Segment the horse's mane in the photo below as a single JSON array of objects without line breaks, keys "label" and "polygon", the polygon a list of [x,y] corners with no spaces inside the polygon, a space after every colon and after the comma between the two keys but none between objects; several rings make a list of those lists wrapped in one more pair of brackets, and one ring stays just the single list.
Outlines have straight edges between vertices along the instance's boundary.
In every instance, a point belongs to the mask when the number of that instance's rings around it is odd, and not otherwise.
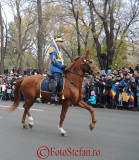
[{"label": "horse's mane", "polygon": [[76,61],[81,57],[79,56],[75,58],[72,64],[68,67],[67,67],[65,71],[67,71],[71,69],[74,65]]}]

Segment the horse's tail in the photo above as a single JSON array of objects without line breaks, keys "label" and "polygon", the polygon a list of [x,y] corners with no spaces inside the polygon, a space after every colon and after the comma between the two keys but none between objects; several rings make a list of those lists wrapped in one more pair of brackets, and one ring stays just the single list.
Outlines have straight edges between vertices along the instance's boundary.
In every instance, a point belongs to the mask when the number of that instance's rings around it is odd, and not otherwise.
[{"label": "horse's tail", "polygon": [[22,80],[18,80],[15,86],[14,97],[14,102],[12,106],[12,107],[9,108],[8,111],[10,113],[14,111],[18,106],[20,102],[21,94],[20,87],[23,80],[21,79]]}]

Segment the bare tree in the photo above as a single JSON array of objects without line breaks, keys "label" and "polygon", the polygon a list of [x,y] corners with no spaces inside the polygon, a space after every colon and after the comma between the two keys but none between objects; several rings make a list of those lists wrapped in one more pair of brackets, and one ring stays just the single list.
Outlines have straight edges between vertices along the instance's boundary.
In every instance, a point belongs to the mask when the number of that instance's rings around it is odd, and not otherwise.
[{"label": "bare tree", "polygon": [[96,27],[94,15],[92,3],[90,1],[86,2],[88,3],[90,13],[91,23],[91,31],[93,35],[93,37],[95,44],[97,53],[98,61],[99,59],[100,68],[103,69],[104,69],[104,65],[103,64],[101,56],[100,58],[101,50],[101,44],[99,40],[99,38],[96,32]]},{"label": "bare tree", "polygon": [[[137,1],[135,1],[133,5],[131,7],[132,12],[130,18],[128,22],[125,22],[126,24],[122,30],[121,32],[120,27],[120,25],[118,30],[117,28],[117,32],[115,36],[114,32],[115,34],[116,22],[116,18],[114,17],[115,13],[114,13],[116,5],[117,5],[117,1],[111,0],[104,0],[104,3],[103,8],[100,12],[100,10],[96,8],[96,6],[94,2],[94,0],[89,0],[90,3],[92,8],[93,8],[93,12],[99,17],[103,24],[104,28],[104,32],[106,37],[107,55],[107,68],[112,65],[113,59],[113,58],[115,54],[120,48],[123,42],[123,38],[124,38],[127,31],[134,21],[135,19],[139,14],[139,7],[135,4],[137,4]],[[122,35],[120,39],[121,39],[121,41],[118,46],[119,47],[115,47],[114,42],[117,38],[119,33]],[[132,0],[131,0],[131,4],[132,4]],[[121,25],[120,22],[119,24]],[[96,44],[97,46],[97,43]]]},{"label": "bare tree", "polygon": [[21,35],[22,37],[21,28],[21,21],[20,6],[20,0],[16,0],[15,3],[16,1],[16,5],[17,17],[18,23],[17,21],[18,33],[18,47],[17,51],[18,49],[19,59],[19,73],[22,74],[23,74],[23,53],[22,46],[22,42]]},{"label": "bare tree", "polygon": [[[7,48],[7,54],[13,52],[14,49],[14,53],[12,54],[18,54],[18,56],[15,61],[16,61],[14,65],[15,65],[17,69],[19,64],[19,73],[22,74],[23,74],[23,70],[25,69],[24,63],[24,59],[25,53],[31,49],[34,42],[33,42],[32,38],[34,35],[33,29],[35,26],[36,18],[33,13],[35,13],[34,9],[33,2],[24,1],[20,0],[7,0],[2,3],[4,3],[10,7],[13,14],[14,20],[14,22],[11,21],[9,24],[8,43],[11,44],[7,47],[6,48],[7,41],[5,41],[5,53]],[[7,32],[6,33],[6,37],[7,37]],[[6,27],[4,28],[7,30]],[[27,5],[28,3],[28,7]],[[4,38],[6,39],[8,38]]]},{"label": "bare tree", "polygon": [[39,26],[38,31],[38,36],[37,34],[38,42],[38,64],[39,72],[42,74],[44,70],[43,65],[43,60],[42,49],[44,40],[43,31],[43,26],[42,11],[41,0],[37,0],[37,5],[38,19],[38,28]]},{"label": "bare tree", "polygon": [[4,72],[4,56],[5,58],[4,49],[4,40],[3,27],[4,29],[3,25],[2,12],[2,11],[1,7],[2,9],[1,4],[0,2],[0,20],[1,34],[1,74],[5,73]]},{"label": "bare tree", "polygon": [[76,25],[77,36],[78,48],[78,54],[80,57],[81,53],[81,49],[80,38],[79,23],[79,11],[76,11],[75,8],[74,4],[74,0],[70,0],[72,1],[70,2],[72,7],[71,10],[72,10],[75,21]]}]

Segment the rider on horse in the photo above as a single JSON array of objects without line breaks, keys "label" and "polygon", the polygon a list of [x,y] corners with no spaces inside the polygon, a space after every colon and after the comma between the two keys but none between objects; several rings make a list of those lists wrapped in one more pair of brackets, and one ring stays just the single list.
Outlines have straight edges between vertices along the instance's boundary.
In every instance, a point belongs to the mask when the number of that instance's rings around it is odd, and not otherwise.
[{"label": "rider on horse", "polygon": [[62,74],[63,74],[66,67],[66,65],[64,64],[62,64],[62,54],[60,50],[61,45],[62,47],[63,41],[61,38],[62,37],[56,37],[55,40],[57,46],[58,47],[54,46],[53,47],[49,49],[50,59],[51,57],[51,63],[50,70],[53,77],[54,82],[53,83],[52,90],[51,101],[55,101],[58,102],[57,89],[57,87],[59,83],[61,78],[62,78]]}]

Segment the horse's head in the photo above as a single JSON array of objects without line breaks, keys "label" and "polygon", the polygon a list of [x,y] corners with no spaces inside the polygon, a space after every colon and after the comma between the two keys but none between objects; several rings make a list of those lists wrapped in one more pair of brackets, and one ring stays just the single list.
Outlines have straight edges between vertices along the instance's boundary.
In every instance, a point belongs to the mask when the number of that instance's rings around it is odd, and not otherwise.
[{"label": "horse's head", "polygon": [[84,72],[86,72],[90,74],[99,75],[100,71],[95,64],[95,62],[91,59],[90,55],[91,57],[91,52],[88,50],[85,55],[86,56],[82,56],[83,64],[82,62]]},{"label": "horse's head", "polygon": [[79,72],[80,70],[81,69],[83,73],[87,73],[91,74],[95,76],[99,75],[100,71],[97,67],[94,62],[91,58],[90,55],[91,57],[91,52],[89,51],[87,51],[85,55],[81,57],[82,56],[78,56],[77,59],[76,57],[73,63],[65,70],[65,73],[70,73],[68,72],[73,73],[74,73],[74,74],[78,72],[78,75],[82,74]]}]

